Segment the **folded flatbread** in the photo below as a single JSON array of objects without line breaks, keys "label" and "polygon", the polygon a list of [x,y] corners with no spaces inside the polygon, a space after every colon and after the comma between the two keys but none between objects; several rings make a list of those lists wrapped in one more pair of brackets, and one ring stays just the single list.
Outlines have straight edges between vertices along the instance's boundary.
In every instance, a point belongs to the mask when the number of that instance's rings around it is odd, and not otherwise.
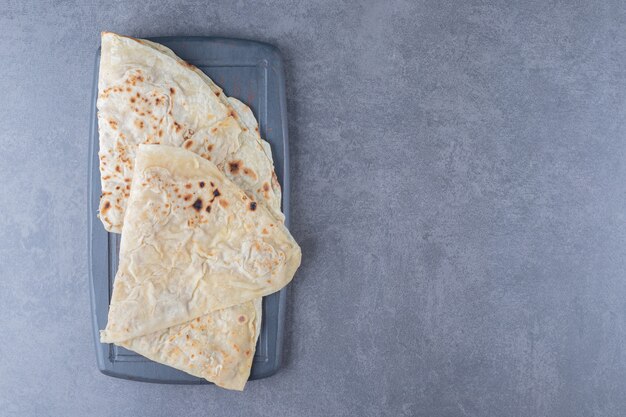
[{"label": "folded flatbread", "polygon": [[252,301],[216,311],[197,318],[191,321],[118,343],[125,348],[135,351],[150,359],[176,368],[198,377],[206,379],[226,389],[243,390],[250,373],[257,340],[261,325],[261,298]]},{"label": "folded flatbread", "polygon": [[212,163],[184,149],[161,145],[142,145],[138,147],[132,186],[121,242],[119,267],[114,284],[107,326],[101,334],[101,342],[120,342],[180,324],[217,310],[243,303],[279,290],[291,280],[300,263],[301,255],[300,249],[282,222],[278,222],[267,208],[245,194]]},{"label": "folded flatbread", "polygon": [[266,202],[268,208],[280,222],[284,219],[280,209],[281,190],[275,175],[269,145],[258,136],[258,128],[252,128],[250,124],[254,117],[247,107],[238,101],[228,98],[212,80],[196,67],[185,62],[164,46],[149,41],[131,38],[105,32],[102,35],[101,56],[97,99],[100,146],[99,151],[102,193],[99,210],[99,217],[108,231],[121,233],[134,169],[135,153],[139,144],[162,144],[180,147],[194,152],[215,164],[253,199]]},{"label": "folded flatbread", "polygon": [[[103,191],[99,216],[107,230],[119,233],[122,229],[126,202],[130,193],[136,147],[141,143],[161,143],[184,147],[215,163],[251,197],[266,205],[279,221],[284,220],[280,209],[281,191],[274,172],[271,151],[268,143],[260,139],[258,126],[251,110],[244,104],[226,95],[213,81],[198,69],[180,59],[169,49],[153,42],[125,37],[111,33],[103,33],[99,86],[98,109],[100,140],[100,165]],[[248,376],[261,321],[260,298],[250,302],[217,311],[200,318],[202,331],[185,331],[197,327],[192,321],[118,343],[147,357],[209,380],[226,388],[241,389]],[[249,319],[246,326],[226,320],[235,316],[240,317],[241,309]],[[236,350],[229,352],[227,346],[238,346]]]},{"label": "folded flatbread", "polygon": [[[250,374],[258,337],[260,333],[262,320],[262,298],[213,312],[185,323],[117,343],[121,346],[134,351],[154,361],[159,362],[212,382],[225,389],[243,390]],[[229,100],[241,119],[251,131],[258,131],[258,125],[250,108],[231,96]],[[267,152],[271,159],[271,150]]]}]

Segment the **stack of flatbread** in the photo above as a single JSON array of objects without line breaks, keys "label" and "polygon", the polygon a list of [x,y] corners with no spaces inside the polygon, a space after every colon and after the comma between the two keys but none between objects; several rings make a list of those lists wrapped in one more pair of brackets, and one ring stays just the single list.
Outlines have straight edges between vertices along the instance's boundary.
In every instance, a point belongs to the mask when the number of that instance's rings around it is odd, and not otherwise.
[{"label": "stack of flatbread", "polygon": [[277,291],[289,283],[300,263],[300,248],[284,225],[284,217],[280,211],[281,191],[275,173],[269,144],[260,138],[254,114],[246,105],[226,95],[210,78],[163,46],[149,41],[103,32],[97,103],[100,143],[99,152],[102,192],[98,216],[108,231],[122,234],[119,267],[115,280],[106,328],[101,333],[101,341],[125,347],[153,360],[206,379],[224,388],[242,390],[249,376],[261,322],[261,297]]}]

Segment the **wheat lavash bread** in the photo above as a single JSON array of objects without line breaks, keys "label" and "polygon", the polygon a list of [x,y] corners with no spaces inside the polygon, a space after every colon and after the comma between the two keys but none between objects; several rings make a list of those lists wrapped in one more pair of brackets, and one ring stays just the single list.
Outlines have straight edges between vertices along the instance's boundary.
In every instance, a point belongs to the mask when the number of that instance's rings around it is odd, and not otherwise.
[{"label": "wheat lavash bread", "polygon": [[243,390],[250,374],[255,348],[261,325],[261,298],[228,308],[215,311],[185,323],[117,343],[126,348],[132,350],[150,359],[167,365],[212,382],[223,388],[234,390]]},{"label": "wheat lavash bread", "polygon": [[258,130],[249,126],[251,114],[245,105],[229,98],[202,71],[180,59],[168,48],[155,43],[104,32],[102,38],[97,106],[100,143],[99,152],[102,192],[99,210],[99,217],[108,231],[120,233],[124,222],[124,215],[134,170],[135,153],[139,144],[161,144],[179,147],[189,150],[216,164],[234,182],[253,198],[266,201],[269,209],[280,222],[284,219],[280,209],[281,191],[274,172],[269,145],[259,137]]},{"label": "wheat lavash bread", "polygon": [[[273,171],[272,155],[268,143],[260,139],[257,123],[250,108],[233,98],[227,96],[200,70],[184,62],[165,46],[150,42],[103,32],[102,41],[102,55],[99,84],[100,167],[102,174],[103,194],[100,217],[108,230],[119,233],[132,178],[135,150],[139,143],[168,143],[189,149],[214,162],[250,196],[255,196],[269,207],[281,222],[280,203],[280,188]],[[185,323],[132,339],[117,343],[149,358],[204,378],[226,388],[242,389],[250,371],[252,357],[261,322],[260,298],[256,300],[205,315]],[[185,130],[182,143],[176,136],[187,122],[174,120],[172,130],[163,125],[163,119],[157,120],[158,107],[178,91],[183,117],[203,106],[186,104],[187,96],[198,96],[200,90],[194,89],[188,94],[166,80],[168,75],[158,73],[171,67],[173,61],[203,80],[210,90],[228,110],[228,117],[214,124],[206,137],[189,137],[193,130]],[[127,74],[123,84],[110,73],[121,73],[120,68]],[[248,318],[246,327],[232,320],[234,316]],[[216,102],[210,94],[206,98],[211,105]],[[154,123],[152,129],[144,128],[150,120]],[[176,112],[171,110],[165,116],[165,121]],[[127,93],[132,93],[127,103],[123,99]],[[159,52],[172,60],[159,57]],[[122,120],[119,130],[117,120]],[[202,324],[193,324],[200,319]],[[152,103],[147,95],[155,99]]]},{"label": "wheat lavash bread", "polygon": [[300,248],[282,222],[278,222],[267,208],[245,194],[212,163],[184,149],[161,145],[142,145],[138,147],[131,193],[127,209],[120,249],[120,260],[114,286],[106,329],[101,334],[101,342],[116,343],[183,323],[214,311],[252,300],[279,290],[291,280],[300,263],[301,255]]},{"label": "wheat lavash bread", "polygon": [[[258,337],[261,329],[262,311],[262,298],[216,311],[184,323],[118,343],[119,345],[136,352],[154,361],[170,366],[214,383],[222,388],[234,390],[243,390],[250,374]],[[251,131],[256,131],[257,123],[249,107],[234,98],[228,99]],[[267,155],[271,158],[271,152]]]}]

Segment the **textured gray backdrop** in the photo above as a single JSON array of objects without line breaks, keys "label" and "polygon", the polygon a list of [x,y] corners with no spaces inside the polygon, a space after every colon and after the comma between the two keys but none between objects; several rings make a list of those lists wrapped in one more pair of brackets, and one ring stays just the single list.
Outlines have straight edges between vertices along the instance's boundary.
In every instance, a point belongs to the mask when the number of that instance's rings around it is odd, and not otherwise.
[{"label": "textured gray backdrop", "polygon": [[[268,1],[252,6],[240,1],[215,4],[175,0],[120,3],[60,1],[36,3],[1,0],[0,5],[0,389],[0,416],[353,416],[626,416],[626,6],[623,2],[491,1],[292,2]],[[293,233],[303,248],[303,263],[290,290],[285,367],[273,378],[250,383],[244,395],[205,386],[169,386],[123,381],[101,375],[96,368],[88,301],[86,212],[89,108],[94,55],[102,29],[138,36],[173,35],[219,35],[258,39],[278,45],[286,60],[293,183]]]}]

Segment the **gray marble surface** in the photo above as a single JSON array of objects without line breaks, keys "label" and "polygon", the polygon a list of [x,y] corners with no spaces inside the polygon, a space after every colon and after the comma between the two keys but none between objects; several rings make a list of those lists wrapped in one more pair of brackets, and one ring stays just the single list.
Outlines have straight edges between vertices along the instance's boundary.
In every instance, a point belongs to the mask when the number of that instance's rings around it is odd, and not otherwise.
[{"label": "gray marble surface", "polygon": [[[440,1],[340,2],[266,1],[253,6],[241,1],[213,4],[189,1],[94,2],[58,1],[34,3],[0,0],[0,235],[0,416],[8,416],[495,416],[625,416],[626,404],[626,5],[621,1],[557,2]],[[285,366],[274,378],[250,383],[243,395],[205,386],[166,386],[117,380],[98,373],[91,331],[87,278],[87,142],[93,59],[101,29],[139,36],[174,35],[219,35],[258,39],[278,45],[286,60],[292,167],[293,232],[303,249],[304,261],[290,290]]]}]

